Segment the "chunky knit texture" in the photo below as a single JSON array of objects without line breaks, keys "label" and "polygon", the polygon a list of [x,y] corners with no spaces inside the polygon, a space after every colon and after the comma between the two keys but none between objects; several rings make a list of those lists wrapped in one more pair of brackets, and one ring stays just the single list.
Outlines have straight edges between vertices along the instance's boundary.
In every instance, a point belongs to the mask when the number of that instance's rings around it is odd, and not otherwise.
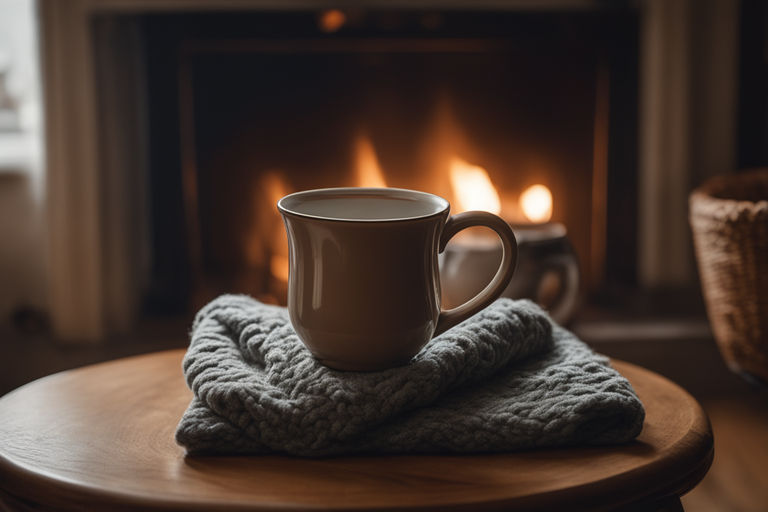
[{"label": "chunky knit texture", "polygon": [[248,297],[227,295],[217,299],[199,311],[192,329],[191,344],[183,362],[184,375],[195,396],[177,428],[176,440],[191,453],[263,453],[280,452],[306,456],[318,456],[367,452],[374,453],[489,452],[569,445],[622,443],[632,440],[642,429],[644,410],[628,381],[609,366],[607,359],[596,354],[566,330],[554,324],[540,308],[531,302],[501,299],[468,320],[430,341],[408,365],[379,372],[364,373],[333,371],[315,360],[297,337],[284,308],[262,304]]}]

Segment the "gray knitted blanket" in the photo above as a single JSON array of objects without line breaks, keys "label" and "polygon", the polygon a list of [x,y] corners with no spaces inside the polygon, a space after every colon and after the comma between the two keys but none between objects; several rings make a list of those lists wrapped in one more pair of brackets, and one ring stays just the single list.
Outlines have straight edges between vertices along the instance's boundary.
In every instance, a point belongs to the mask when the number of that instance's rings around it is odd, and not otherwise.
[{"label": "gray knitted blanket", "polygon": [[262,453],[281,452],[309,457],[364,452],[375,453],[493,452],[557,446],[624,443],[636,438],[643,426],[644,410],[628,381],[610,367],[605,357],[597,355],[568,331],[552,323],[547,314],[531,302],[500,299],[480,313],[430,341],[408,365],[379,372],[363,373],[334,371],[318,363],[297,338],[284,308],[262,304],[248,297],[231,295],[218,298],[198,312],[191,332],[191,343],[183,362],[183,371],[194,398],[177,427],[176,440],[191,453]]}]

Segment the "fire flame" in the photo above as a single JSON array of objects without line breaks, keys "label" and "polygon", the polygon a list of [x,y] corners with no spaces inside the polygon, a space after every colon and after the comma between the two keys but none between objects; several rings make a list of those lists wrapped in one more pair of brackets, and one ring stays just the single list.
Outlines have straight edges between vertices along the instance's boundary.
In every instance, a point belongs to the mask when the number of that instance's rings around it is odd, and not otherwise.
[{"label": "fire flame", "polygon": [[267,182],[267,186],[266,190],[270,197],[270,203],[273,207],[272,217],[278,221],[272,225],[275,226],[270,234],[272,241],[271,245],[272,253],[270,259],[270,268],[272,276],[281,281],[287,283],[289,274],[288,243],[279,216],[274,208],[278,200],[290,192],[288,185],[281,175],[277,174],[273,174],[271,179]]},{"label": "fire flame", "polygon": [[254,192],[254,212],[257,223],[247,243],[246,252],[249,263],[255,267],[262,267],[268,265],[272,276],[279,281],[288,282],[288,246],[280,216],[275,206],[278,200],[292,191],[282,171],[271,169],[263,172],[256,184]]},{"label": "fire flame", "polygon": [[268,198],[270,204],[270,208],[276,204],[279,199],[291,192],[290,188],[285,179],[280,171],[270,170],[264,173],[262,177],[261,186]]},{"label": "fire flame", "polygon": [[366,135],[361,135],[357,137],[355,145],[356,181],[356,186],[363,187],[374,187],[385,188],[387,185],[374,148],[370,139]]},{"label": "fire flame", "polygon": [[[250,262],[255,266],[269,269],[275,294],[279,298],[279,288],[287,284],[289,269],[288,249],[281,223],[274,206],[278,199],[291,192],[292,188],[280,170],[268,170],[262,174],[256,188],[258,200],[253,203],[258,206],[257,224],[247,248]],[[440,173],[444,173],[446,162],[449,172],[449,181],[455,203],[456,213],[478,209],[500,215],[502,209],[501,197],[484,167],[472,164],[456,156],[446,158],[452,151],[444,145],[438,157]],[[505,197],[504,207],[506,218],[513,217],[522,223],[524,217],[528,222],[541,223],[551,220],[553,209],[553,199],[550,190],[545,185],[537,184],[524,190],[517,204],[509,196]],[[360,187],[387,187],[387,183],[371,139],[363,133],[355,138],[353,149],[354,170],[351,184]]]},{"label": "fire flame", "polygon": [[545,185],[537,184],[527,188],[520,196],[520,204],[525,217],[532,222],[540,223],[549,221],[552,216],[553,201],[551,192]]},{"label": "fire flame", "polygon": [[450,180],[454,195],[457,201],[458,211],[482,210],[497,214],[501,212],[501,204],[498,192],[492,183],[486,170],[479,166],[473,165],[455,156],[450,163]]},{"label": "fire flame", "polygon": [[270,260],[270,271],[272,276],[283,282],[287,282],[289,278],[289,260],[288,256],[281,254],[273,254]]}]

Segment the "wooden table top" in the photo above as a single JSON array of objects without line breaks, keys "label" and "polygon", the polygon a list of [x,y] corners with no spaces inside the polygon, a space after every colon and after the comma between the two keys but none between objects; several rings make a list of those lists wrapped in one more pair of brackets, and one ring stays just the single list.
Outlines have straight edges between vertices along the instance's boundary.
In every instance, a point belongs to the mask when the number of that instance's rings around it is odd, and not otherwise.
[{"label": "wooden table top", "polygon": [[697,402],[681,388],[661,376],[631,364],[614,360],[613,365],[630,380],[648,411],[643,431],[636,442],[618,447],[595,447],[467,456],[396,456],[307,459],[281,456],[189,457],[174,441],[174,430],[191,397],[181,374],[181,349],[112,361],[52,375],[26,385],[0,398],[0,501],[68,510],[135,510],[140,508],[163,510],[260,510],[443,509],[449,506],[468,510],[510,508],[517,510],[609,509],[629,503],[679,495],[694,487],[710,467],[714,446],[708,419]]}]

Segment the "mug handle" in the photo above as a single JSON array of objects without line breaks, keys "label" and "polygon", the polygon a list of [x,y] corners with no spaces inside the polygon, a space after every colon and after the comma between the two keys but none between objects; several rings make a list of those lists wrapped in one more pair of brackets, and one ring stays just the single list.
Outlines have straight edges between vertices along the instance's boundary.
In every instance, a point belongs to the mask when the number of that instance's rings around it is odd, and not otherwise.
[{"label": "mug handle", "polygon": [[472,226],[485,226],[495,231],[501,240],[502,244],[502,260],[498,270],[489,284],[479,293],[474,297],[460,306],[440,313],[433,336],[436,336],[473,315],[487,306],[500,296],[509,284],[517,262],[517,243],[513,232],[508,223],[498,216],[485,211],[470,211],[457,214],[448,218],[440,238],[439,247],[439,253],[443,252],[449,240],[458,232]]}]

